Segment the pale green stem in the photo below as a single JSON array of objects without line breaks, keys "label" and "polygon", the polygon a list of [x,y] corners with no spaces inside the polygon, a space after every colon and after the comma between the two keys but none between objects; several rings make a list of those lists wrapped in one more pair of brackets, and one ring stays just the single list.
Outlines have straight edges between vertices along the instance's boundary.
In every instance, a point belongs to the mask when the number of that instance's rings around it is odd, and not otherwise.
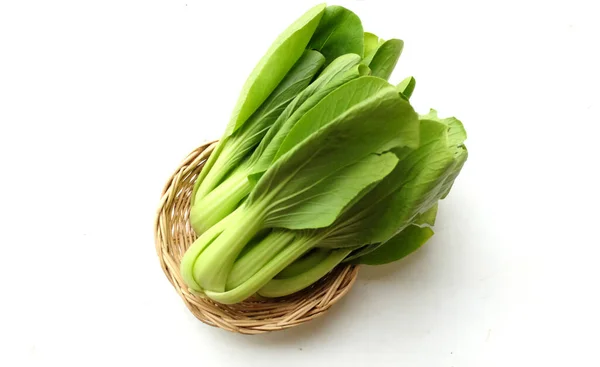
[{"label": "pale green stem", "polygon": [[[238,162],[232,162],[235,155],[233,154],[238,148],[238,142],[239,138],[236,136],[231,136],[218,143],[219,144],[215,152],[212,153],[202,171],[195,184],[192,194],[192,205],[193,205],[213,190],[231,170],[226,167],[234,167]],[[238,157],[238,161],[244,157]]]},{"label": "pale green stem", "polygon": [[200,285],[196,282],[193,273],[194,266],[197,259],[204,250],[229,226],[231,221],[236,216],[232,215],[225,218],[195,240],[191,246],[186,251],[182,259],[180,266],[180,272],[184,281],[188,287],[199,292],[201,289]]},{"label": "pale green stem", "polygon": [[294,239],[296,233],[289,231],[275,231],[267,236],[259,243],[238,259],[236,260],[227,280],[226,286],[226,290],[230,290],[240,285],[246,281],[256,273],[273,258]]},{"label": "pale green stem", "polygon": [[315,246],[321,239],[320,237],[302,237],[297,239],[280,252],[270,261],[248,280],[239,286],[229,291],[223,292],[206,291],[205,294],[210,298],[218,302],[225,304],[232,304],[240,302],[246,299],[254,294],[272,279],[276,275],[282,270],[298,258]]},{"label": "pale green stem", "polygon": [[261,288],[258,292],[260,296],[272,298],[285,296],[299,291],[311,285],[323,277],[336,267],[352,250],[332,250],[329,255],[321,262],[304,272],[293,277],[281,279],[272,279]]},{"label": "pale green stem", "polygon": [[251,185],[247,177],[248,175],[245,164],[235,171],[223,182],[208,194],[202,197],[198,196],[195,202],[192,206],[190,214],[190,222],[196,233],[200,235],[231,213],[239,206],[241,202],[249,193],[251,189]]},{"label": "pale green stem", "polygon": [[243,205],[230,216],[234,217],[230,222],[230,224],[199,256],[194,265],[193,275],[196,282],[202,289],[212,291],[221,292],[225,290],[227,278],[237,257],[244,248],[261,229],[264,223],[264,208],[260,205],[250,207]]},{"label": "pale green stem", "polygon": [[191,206],[195,203],[197,192],[205,178],[208,174],[212,168],[215,162],[220,155],[226,144],[227,137],[222,137],[216,144],[216,145],[206,162],[204,164],[194,184],[194,185],[191,197]]}]

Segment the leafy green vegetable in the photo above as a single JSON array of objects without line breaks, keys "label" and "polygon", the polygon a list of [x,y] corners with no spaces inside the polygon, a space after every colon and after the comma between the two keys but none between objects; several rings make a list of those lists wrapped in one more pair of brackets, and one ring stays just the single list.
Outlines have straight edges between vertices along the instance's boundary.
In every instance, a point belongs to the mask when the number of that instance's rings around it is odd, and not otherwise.
[{"label": "leafy green vegetable", "polygon": [[252,296],[281,297],[308,287],[326,275],[342,262],[377,265],[399,260],[420,248],[433,234],[439,201],[447,196],[469,156],[464,142],[467,137],[463,124],[455,118],[440,118],[434,109],[419,117],[409,102],[416,84],[414,77],[408,77],[395,86],[387,82],[396,66],[405,44],[399,39],[384,40],[369,32],[364,32],[360,18],[344,7],[319,5],[307,12],[278,37],[246,81],[226,130],[195,183],[191,201],[190,222],[199,236],[185,253],[180,265],[181,276],[190,290],[225,304],[237,303]]}]

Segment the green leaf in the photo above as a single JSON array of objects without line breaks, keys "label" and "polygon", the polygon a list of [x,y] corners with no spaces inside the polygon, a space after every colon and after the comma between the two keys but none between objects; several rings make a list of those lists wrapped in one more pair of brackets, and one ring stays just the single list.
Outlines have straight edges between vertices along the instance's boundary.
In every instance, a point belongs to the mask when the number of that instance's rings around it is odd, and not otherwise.
[{"label": "green leaf", "polygon": [[230,122],[226,130],[224,137],[228,136],[238,129],[267,98],[303,53],[321,20],[326,7],[324,3],[312,8],[293,23],[282,33],[276,39],[255,67],[243,87],[238,100],[234,108]]},{"label": "green leaf", "polygon": [[275,160],[290,150],[313,133],[353,106],[365,100],[374,95],[383,89],[390,87],[389,83],[379,78],[368,76],[364,76],[347,82],[327,95],[311,109],[303,115],[301,119],[296,123],[283,141],[274,159]]},{"label": "green leaf", "polygon": [[388,80],[392,73],[403,50],[404,42],[398,39],[391,39],[384,42],[377,50],[371,61],[368,65],[372,71],[372,75],[383,79]]},{"label": "green leaf", "polygon": [[346,206],[358,195],[373,184],[379,182],[392,171],[398,160],[392,152],[379,155],[372,154],[358,162],[337,170],[329,168],[333,173],[328,175],[324,174],[320,179],[304,187],[306,180],[290,180],[280,192],[267,217],[266,226],[293,229],[320,228],[332,224]]},{"label": "green leaf", "polygon": [[[269,143],[273,139],[274,134],[278,132],[283,124],[300,108],[306,109],[305,102],[331,84],[331,82],[337,79],[347,71],[360,63],[361,59],[359,55],[353,54],[348,54],[339,57],[327,66],[316,79],[311,84],[295,97],[293,101],[289,104],[273,126],[261,142],[261,145]],[[260,147],[256,150],[255,154],[260,155],[263,153]],[[310,107],[316,103],[315,101]]]},{"label": "green leaf", "polygon": [[372,265],[380,265],[393,262],[401,259],[416,251],[432,237],[434,233],[431,229],[427,227],[423,228],[411,225],[384,243],[375,250],[354,260],[352,263]]},{"label": "green leaf", "polygon": [[319,51],[326,56],[327,64],[331,62],[338,57],[345,54],[352,53],[363,56],[363,29],[361,21],[359,17],[351,11],[341,6],[328,6],[325,11],[318,26],[308,46],[310,48]]},{"label": "green leaf", "polygon": [[401,93],[409,100],[412,95],[416,85],[416,80],[412,76],[406,78],[399,83],[396,88],[397,88],[398,92]]},{"label": "green leaf", "polygon": [[[260,179],[245,203],[249,206],[262,203],[266,200],[273,203],[266,212],[276,211],[277,217],[271,217],[271,222],[295,228],[322,227],[332,224],[333,212],[337,212],[338,208],[333,209],[325,215],[314,215],[314,219],[307,213],[285,211],[286,207],[304,208],[301,202],[307,199],[300,192],[316,184],[325,185],[327,178],[338,179],[335,168],[340,169],[357,162],[371,154],[379,151],[397,141],[397,137],[416,117],[413,108],[398,95],[394,87],[389,86],[370,98],[359,103],[318,130],[278,159]],[[282,214],[289,216],[302,216],[306,222],[285,223]],[[342,192],[338,194],[349,200],[351,196]],[[336,189],[343,192],[346,188],[340,185]],[[318,207],[315,212],[321,213],[324,208]],[[355,190],[355,186],[349,186],[349,190]],[[336,205],[341,206],[342,199]]]},{"label": "green leaf", "polygon": [[292,128],[301,117],[333,90],[345,83],[360,76],[365,73],[365,67],[359,65],[360,61],[360,56],[353,54],[348,54],[339,57],[326,67],[318,78],[292,101],[269,130],[255,151],[251,160],[254,162],[253,167],[250,171],[250,176],[255,183],[273,161],[276,154],[281,144]]},{"label": "green leaf", "polygon": [[293,66],[265,101],[250,118],[247,123],[261,121],[268,115],[272,120],[274,116],[279,116],[282,112],[291,102],[294,99],[310,85],[313,79],[319,72],[323,66],[325,61],[324,56],[317,51],[311,50],[305,50],[301,57]]}]

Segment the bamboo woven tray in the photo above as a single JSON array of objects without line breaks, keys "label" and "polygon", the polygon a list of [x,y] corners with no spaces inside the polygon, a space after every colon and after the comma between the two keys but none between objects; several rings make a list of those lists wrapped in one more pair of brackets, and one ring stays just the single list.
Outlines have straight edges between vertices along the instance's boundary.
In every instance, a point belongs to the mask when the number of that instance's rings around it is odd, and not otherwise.
[{"label": "bamboo woven tray", "polygon": [[179,265],[184,252],[195,240],[196,236],[189,222],[190,198],[194,183],[206,160],[214,149],[216,142],[211,142],[202,145],[189,154],[176,170],[163,189],[155,224],[155,239],[156,249],[163,271],[188,308],[198,319],[206,324],[234,332],[246,334],[256,334],[289,328],[311,320],[325,313],[350,290],[357,276],[358,266],[344,265],[339,266],[328,275],[307,289],[292,295],[275,299],[251,299],[238,304],[230,305],[219,304],[209,299],[192,294],[185,285],[179,273]]}]

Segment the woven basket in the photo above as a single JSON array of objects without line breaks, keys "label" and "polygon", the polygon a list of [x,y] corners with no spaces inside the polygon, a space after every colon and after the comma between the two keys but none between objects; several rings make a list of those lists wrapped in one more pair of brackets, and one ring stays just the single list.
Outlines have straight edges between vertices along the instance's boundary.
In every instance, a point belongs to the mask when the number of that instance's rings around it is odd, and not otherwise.
[{"label": "woven basket", "polygon": [[185,251],[195,240],[196,236],[189,222],[190,198],[194,183],[206,160],[214,149],[216,142],[211,142],[198,147],[184,160],[164,187],[155,223],[155,235],[156,249],[162,268],[168,279],[182,298],[185,304],[195,317],[206,324],[234,332],[246,334],[256,334],[289,328],[311,320],[323,314],[349,291],[355,281],[359,267],[350,265],[340,265],[326,276],[309,288],[292,295],[275,299],[252,299],[233,305],[225,305],[191,294],[179,274],[179,265]]}]

